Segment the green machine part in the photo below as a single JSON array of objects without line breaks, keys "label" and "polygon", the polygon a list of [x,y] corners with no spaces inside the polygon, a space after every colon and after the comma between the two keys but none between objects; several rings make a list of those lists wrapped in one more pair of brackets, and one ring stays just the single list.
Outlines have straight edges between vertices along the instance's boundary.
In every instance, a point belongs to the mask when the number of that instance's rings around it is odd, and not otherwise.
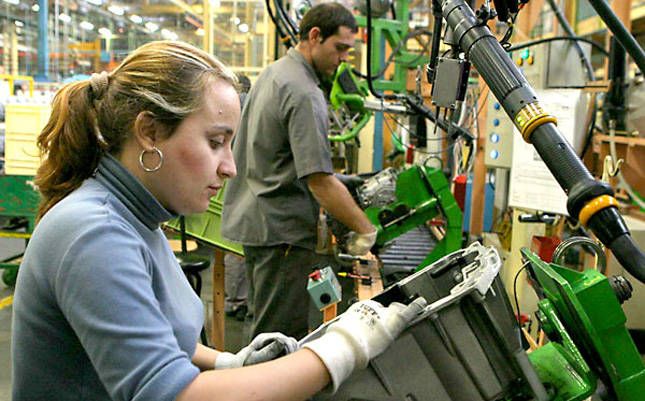
[{"label": "green machine part", "polygon": [[329,140],[333,142],[343,142],[355,138],[372,117],[373,113],[364,107],[364,100],[368,95],[368,90],[364,81],[359,81],[352,72],[352,66],[347,63],[341,63],[338,68],[333,82],[329,97],[331,106],[334,111],[343,109],[352,114],[352,122],[351,127],[347,128],[339,135],[329,135]]},{"label": "green machine part", "polygon": [[[214,198],[212,198],[206,212],[185,216],[185,228],[186,234],[204,243],[239,255],[243,255],[242,245],[226,240],[221,234],[221,220],[223,205],[224,187],[222,187]],[[180,231],[180,223],[178,217],[165,224],[176,231]]]},{"label": "green machine part", "polygon": [[[428,58],[400,49],[405,47],[405,40],[408,34],[409,14],[408,1],[395,1],[395,7],[397,19],[393,20],[380,18],[373,18],[372,21],[372,64],[371,69],[373,74],[381,70],[382,57],[381,50],[381,44],[385,39],[393,50],[397,51],[394,57],[395,64],[394,73],[390,79],[379,77],[373,81],[373,85],[376,90],[390,90],[396,93],[405,93],[407,81],[407,70],[428,63]],[[360,27],[367,27],[367,22],[366,17],[357,15],[356,20]]]},{"label": "green machine part", "polygon": [[645,392],[645,365],[625,325],[626,319],[615,291],[609,279],[596,270],[576,271],[542,261],[537,255],[524,248],[521,253],[528,266],[529,274],[534,289],[541,300],[538,305],[540,322],[551,343],[529,354],[529,358],[544,383],[550,384],[555,393],[553,400],[582,400],[595,391],[598,377],[605,385],[610,399],[621,401],[635,401],[643,399]]},{"label": "green machine part", "polygon": [[[20,231],[16,229],[10,228],[0,229],[0,238],[22,238],[26,240],[30,237],[35,225],[35,221],[40,197],[34,185],[32,176],[5,175],[0,175],[0,216],[23,219],[26,224],[19,227]],[[14,285],[16,280],[19,263],[23,254],[18,254],[2,260],[0,260],[0,268],[2,271],[2,279],[5,284],[10,285]]]},{"label": "green machine part", "polygon": [[445,235],[417,268],[419,270],[444,256],[461,248],[462,240],[462,212],[451,192],[449,183],[441,170],[419,165],[415,165],[400,173],[397,178],[395,192],[397,201],[384,207],[369,207],[364,211],[372,223],[377,227],[378,233],[376,245],[382,246],[408,231],[425,223],[440,214],[446,219]]}]

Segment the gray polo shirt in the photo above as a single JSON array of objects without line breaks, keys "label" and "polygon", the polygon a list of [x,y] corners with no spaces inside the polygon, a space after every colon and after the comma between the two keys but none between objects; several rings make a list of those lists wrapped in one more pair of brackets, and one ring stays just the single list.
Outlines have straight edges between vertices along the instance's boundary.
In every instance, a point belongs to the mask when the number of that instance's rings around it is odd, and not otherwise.
[{"label": "gray polo shirt", "polygon": [[249,93],[242,115],[239,130],[233,146],[238,175],[227,183],[223,210],[222,233],[225,238],[249,246],[265,246],[288,244],[314,249],[316,240],[316,225],[319,206],[306,186],[306,177],[313,173],[333,173],[330,146],[327,136],[328,128],[328,108],[315,71],[298,50],[291,48],[286,55],[263,71]]}]

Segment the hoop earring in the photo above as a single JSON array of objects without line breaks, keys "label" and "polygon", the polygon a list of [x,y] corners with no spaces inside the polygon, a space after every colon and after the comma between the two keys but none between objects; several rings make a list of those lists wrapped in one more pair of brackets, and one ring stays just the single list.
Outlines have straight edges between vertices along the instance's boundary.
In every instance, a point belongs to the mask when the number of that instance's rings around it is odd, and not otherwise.
[{"label": "hoop earring", "polygon": [[[164,157],[162,151],[155,146],[153,146],[153,149],[149,151],[144,149],[145,150],[142,150],[139,156],[139,163],[142,169],[147,172],[154,172],[158,170],[162,167],[164,159]],[[156,153],[159,159],[159,161],[157,165],[152,168],[146,167],[143,160],[144,155],[149,152],[153,152]]]}]

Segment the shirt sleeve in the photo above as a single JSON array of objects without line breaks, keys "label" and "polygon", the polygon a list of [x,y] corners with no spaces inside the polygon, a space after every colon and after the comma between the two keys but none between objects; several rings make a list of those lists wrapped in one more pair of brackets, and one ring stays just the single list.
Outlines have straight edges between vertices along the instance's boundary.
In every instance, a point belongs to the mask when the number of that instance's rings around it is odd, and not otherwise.
[{"label": "shirt sleeve", "polygon": [[81,342],[99,377],[113,400],[173,400],[200,372],[192,363],[188,354],[180,349],[171,325],[162,312],[152,287],[152,271],[149,267],[150,257],[144,244],[132,231],[116,223],[111,223],[89,228],[75,240],[67,252],[55,277],[55,294],[62,311]]},{"label": "shirt sleeve", "polygon": [[285,109],[285,116],[290,145],[298,178],[302,178],[314,173],[333,173],[330,145],[327,137],[329,124],[327,106],[323,96],[319,90],[312,92],[306,92],[299,90],[289,94]]}]

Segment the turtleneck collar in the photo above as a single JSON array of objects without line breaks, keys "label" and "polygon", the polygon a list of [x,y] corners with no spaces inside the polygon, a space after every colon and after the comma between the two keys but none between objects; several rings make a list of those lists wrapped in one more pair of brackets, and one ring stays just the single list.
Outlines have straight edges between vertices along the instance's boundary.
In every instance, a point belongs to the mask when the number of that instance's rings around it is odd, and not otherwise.
[{"label": "turtleneck collar", "polygon": [[101,159],[98,166],[96,176],[97,181],[106,187],[147,227],[151,230],[158,228],[161,223],[169,220],[175,216],[165,209],[151,193],[115,158],[109,154],[105,154]]}]

